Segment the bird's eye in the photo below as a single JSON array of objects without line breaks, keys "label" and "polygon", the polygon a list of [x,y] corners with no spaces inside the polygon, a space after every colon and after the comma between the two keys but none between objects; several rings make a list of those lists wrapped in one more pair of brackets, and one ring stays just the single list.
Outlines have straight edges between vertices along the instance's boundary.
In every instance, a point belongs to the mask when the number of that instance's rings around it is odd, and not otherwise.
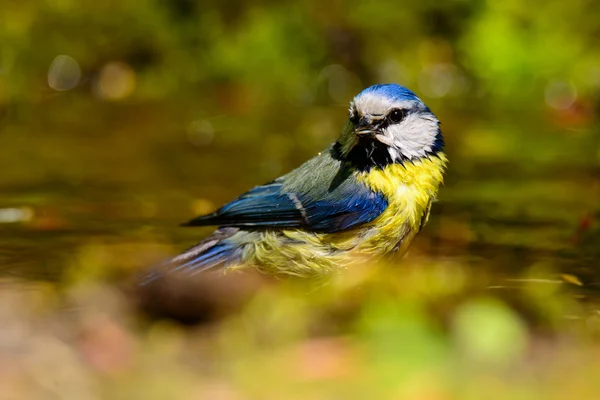
[{"label": "bird's eye", "polygon": [[399,109],[393,109],[388,115],[388,117],[391,123],[397,123],[401,122],[404,118],[406,114],[405,110]]}]

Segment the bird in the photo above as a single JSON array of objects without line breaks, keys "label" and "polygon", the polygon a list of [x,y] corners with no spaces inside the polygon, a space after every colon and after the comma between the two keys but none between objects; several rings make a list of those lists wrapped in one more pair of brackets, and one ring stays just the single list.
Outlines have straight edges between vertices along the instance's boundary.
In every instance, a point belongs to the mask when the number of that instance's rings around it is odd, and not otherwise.
[{"label": "bird", "polygon": [[316,156],[290,172],[266,184],[255,187],[210,214],[196,217],[183,226],[216,226],[214,233],[179,255],[167,261],[169,270],[193,274],[209,270],[227,271],[253,268],[271,275],[307,278],[335,274],[358,262],[375,261],[394,255],[401,257],[428,220],[431,208],[443,179],[448,160],[444,152],[444,142],[439,120],[417,95],[402,85],[392,83],[369,86],[350,101],[349,114],[336,141]]}]

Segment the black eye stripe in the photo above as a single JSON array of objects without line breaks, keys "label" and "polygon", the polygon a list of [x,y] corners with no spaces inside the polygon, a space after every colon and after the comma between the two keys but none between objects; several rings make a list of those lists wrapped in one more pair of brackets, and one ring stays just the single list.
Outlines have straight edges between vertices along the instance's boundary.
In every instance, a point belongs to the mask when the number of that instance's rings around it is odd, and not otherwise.
[{"label": "black eye stripe", "polygon": [[[400,123],[405,117],[407,113],[407,110],[396,108],[398,109],[393,109],[389,112],[385,118],[376,118],[380,121],[376,124],[382,127],[387,126],[387,125]],[[357,124],[360,120],[360,115],[356,109],[350,109],[349,114],[349,119],[353,124]],[[372,115],[378,117],[381,115]]]}]

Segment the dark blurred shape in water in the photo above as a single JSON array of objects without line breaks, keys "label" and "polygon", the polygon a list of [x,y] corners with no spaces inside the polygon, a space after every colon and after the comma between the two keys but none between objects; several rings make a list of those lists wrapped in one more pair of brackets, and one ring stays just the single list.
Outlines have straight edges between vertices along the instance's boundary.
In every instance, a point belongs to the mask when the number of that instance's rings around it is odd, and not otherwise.
[{"label": "dark blurred shape in water", "polygon": [[182,273],[166,273],[148,282],[142,283],[138,281],[132,282],[132,293],[141,311],[153,318],[170,318],[185,324],[204,324],[218,321],[240,310],[258,290],[268,284],[268,278],[252,271],[242,272],[231,272],[225,275],[219,271],[193,275]]}]

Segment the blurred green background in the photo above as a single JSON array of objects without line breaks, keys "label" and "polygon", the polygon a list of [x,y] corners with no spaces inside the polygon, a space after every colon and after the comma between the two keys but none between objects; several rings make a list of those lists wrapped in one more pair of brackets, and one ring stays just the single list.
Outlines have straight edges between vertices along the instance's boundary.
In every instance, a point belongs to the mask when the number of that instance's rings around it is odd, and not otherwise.
[{"label": "blurred green background", "polygon": [[[422,399],[531,399],[596,398],[599,391],[600,209],[600,9],[594,1],[542,2],[449,0],[439,1],[205,1],[179,0],[78,2],[74,0],[0,1],[0,321],[0,398],[123,399],[329,399],[333,398]],[[140,291],[134,280],[144,268],[195,243],[211,230],[178,228],[179,224],[299,165],[333,141],[346,118],[348,101],[369,84],[398,82],[414,90],[441,119],[451,165],[430,221],[402,262],[359,267],[322,282],[274,281],[264,277],[235,274],[177,279]]]}]

